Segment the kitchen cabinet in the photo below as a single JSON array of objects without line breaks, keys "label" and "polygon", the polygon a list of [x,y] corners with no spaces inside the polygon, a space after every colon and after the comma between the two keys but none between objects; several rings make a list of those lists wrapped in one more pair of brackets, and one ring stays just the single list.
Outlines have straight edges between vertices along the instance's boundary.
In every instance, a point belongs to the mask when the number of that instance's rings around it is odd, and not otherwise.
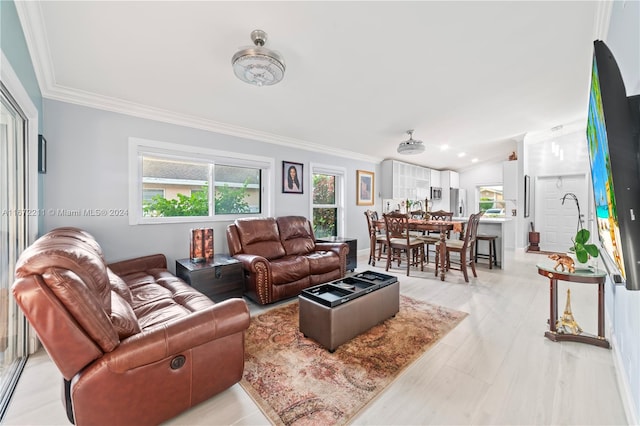
[{"label": "kitchen cabinet", "polygon": [[438,170],[431,169],[430,172],[430,186],[435,187],[442,187],[441,180],[441,172]]},{"label": "kitchen cabinet", "polygon": [[441,185],[444,189],[448,190],[450,188],[460,188],[459,181],[459,176],[458,172],[453,171],[449,170],[445,170],[440,172],[441,177],[440,182],[441,180]]},{"label": "kitchen cabinet", "polygon": [[423,200],[428,197],[430,185],[431,169],[394,160],[384,160],[381,165],[382,174],[381,195],[382,199],[398,199]]}]

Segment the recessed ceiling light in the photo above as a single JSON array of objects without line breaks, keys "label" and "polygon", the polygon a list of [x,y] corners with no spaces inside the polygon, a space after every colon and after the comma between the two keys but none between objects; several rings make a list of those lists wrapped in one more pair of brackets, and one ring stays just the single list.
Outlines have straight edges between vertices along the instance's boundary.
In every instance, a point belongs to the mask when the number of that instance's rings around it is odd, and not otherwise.
[{"label": "recessed ceiling light", "polygon": [[458,157],[463,157],[467,154],[464,152],[462,152],[458,154]]},{"label": "recessed ceiling light", "polygon": [[444,144],[440,146],[440,150],[443,151],[445,151],[449,149],[449,145],[445,144]]},{"label": "recessed ceiling light", "polygon": [[479,161],[478,158],[474,158],[471,160],[473,164],[474,163],[475,163]]}]

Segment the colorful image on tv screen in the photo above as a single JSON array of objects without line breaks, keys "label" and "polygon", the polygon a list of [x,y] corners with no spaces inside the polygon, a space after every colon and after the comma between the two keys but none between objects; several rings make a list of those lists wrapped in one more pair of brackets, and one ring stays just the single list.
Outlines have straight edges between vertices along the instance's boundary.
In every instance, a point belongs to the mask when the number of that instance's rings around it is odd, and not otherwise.
[{"label": "colorful image on tv screen", "polygon": [[625,276],[623,256],[620,244],[621,240],[616,205],[606,129],[596,60],[594,56],[592,72],[587,129],[587,137],[589,148],[592,178],[594,191],[598,231],[604,247],[619,269],[623,277]]}]

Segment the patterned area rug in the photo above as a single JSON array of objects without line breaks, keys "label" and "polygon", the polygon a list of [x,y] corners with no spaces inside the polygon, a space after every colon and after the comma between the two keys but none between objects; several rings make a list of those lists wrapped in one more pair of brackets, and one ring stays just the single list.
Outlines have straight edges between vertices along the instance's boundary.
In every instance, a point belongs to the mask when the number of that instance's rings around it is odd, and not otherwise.
[{"label": "patterned area rug", "polygon": [[272,422],[279,425],[344,425],[388,385],[409,365],[468,315],[464,313],[401,296],[399,314],[337,348],[334,353],[330,353],[314,341],[303,336],[298,329],[298,301],[272,310],[253,318],[245,336],[245,369],[241,384]]}]

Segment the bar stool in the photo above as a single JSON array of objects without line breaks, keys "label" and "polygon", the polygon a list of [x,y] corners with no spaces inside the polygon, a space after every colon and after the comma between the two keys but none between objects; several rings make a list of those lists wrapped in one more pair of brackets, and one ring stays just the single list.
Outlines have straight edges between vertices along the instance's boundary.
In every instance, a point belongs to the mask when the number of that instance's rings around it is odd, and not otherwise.
[{"label": "bar stool", "polygon": [[[497,256],[496,243],[497,235],[477,234],[476,239],[476,243],[474,261],[477,263],[479,257],[482,258],[489,259],[489,264],[491,270],[494,264],[497,268]],[[478,241],[488,241],[489,245],[489,254],[478,253]]]}]

